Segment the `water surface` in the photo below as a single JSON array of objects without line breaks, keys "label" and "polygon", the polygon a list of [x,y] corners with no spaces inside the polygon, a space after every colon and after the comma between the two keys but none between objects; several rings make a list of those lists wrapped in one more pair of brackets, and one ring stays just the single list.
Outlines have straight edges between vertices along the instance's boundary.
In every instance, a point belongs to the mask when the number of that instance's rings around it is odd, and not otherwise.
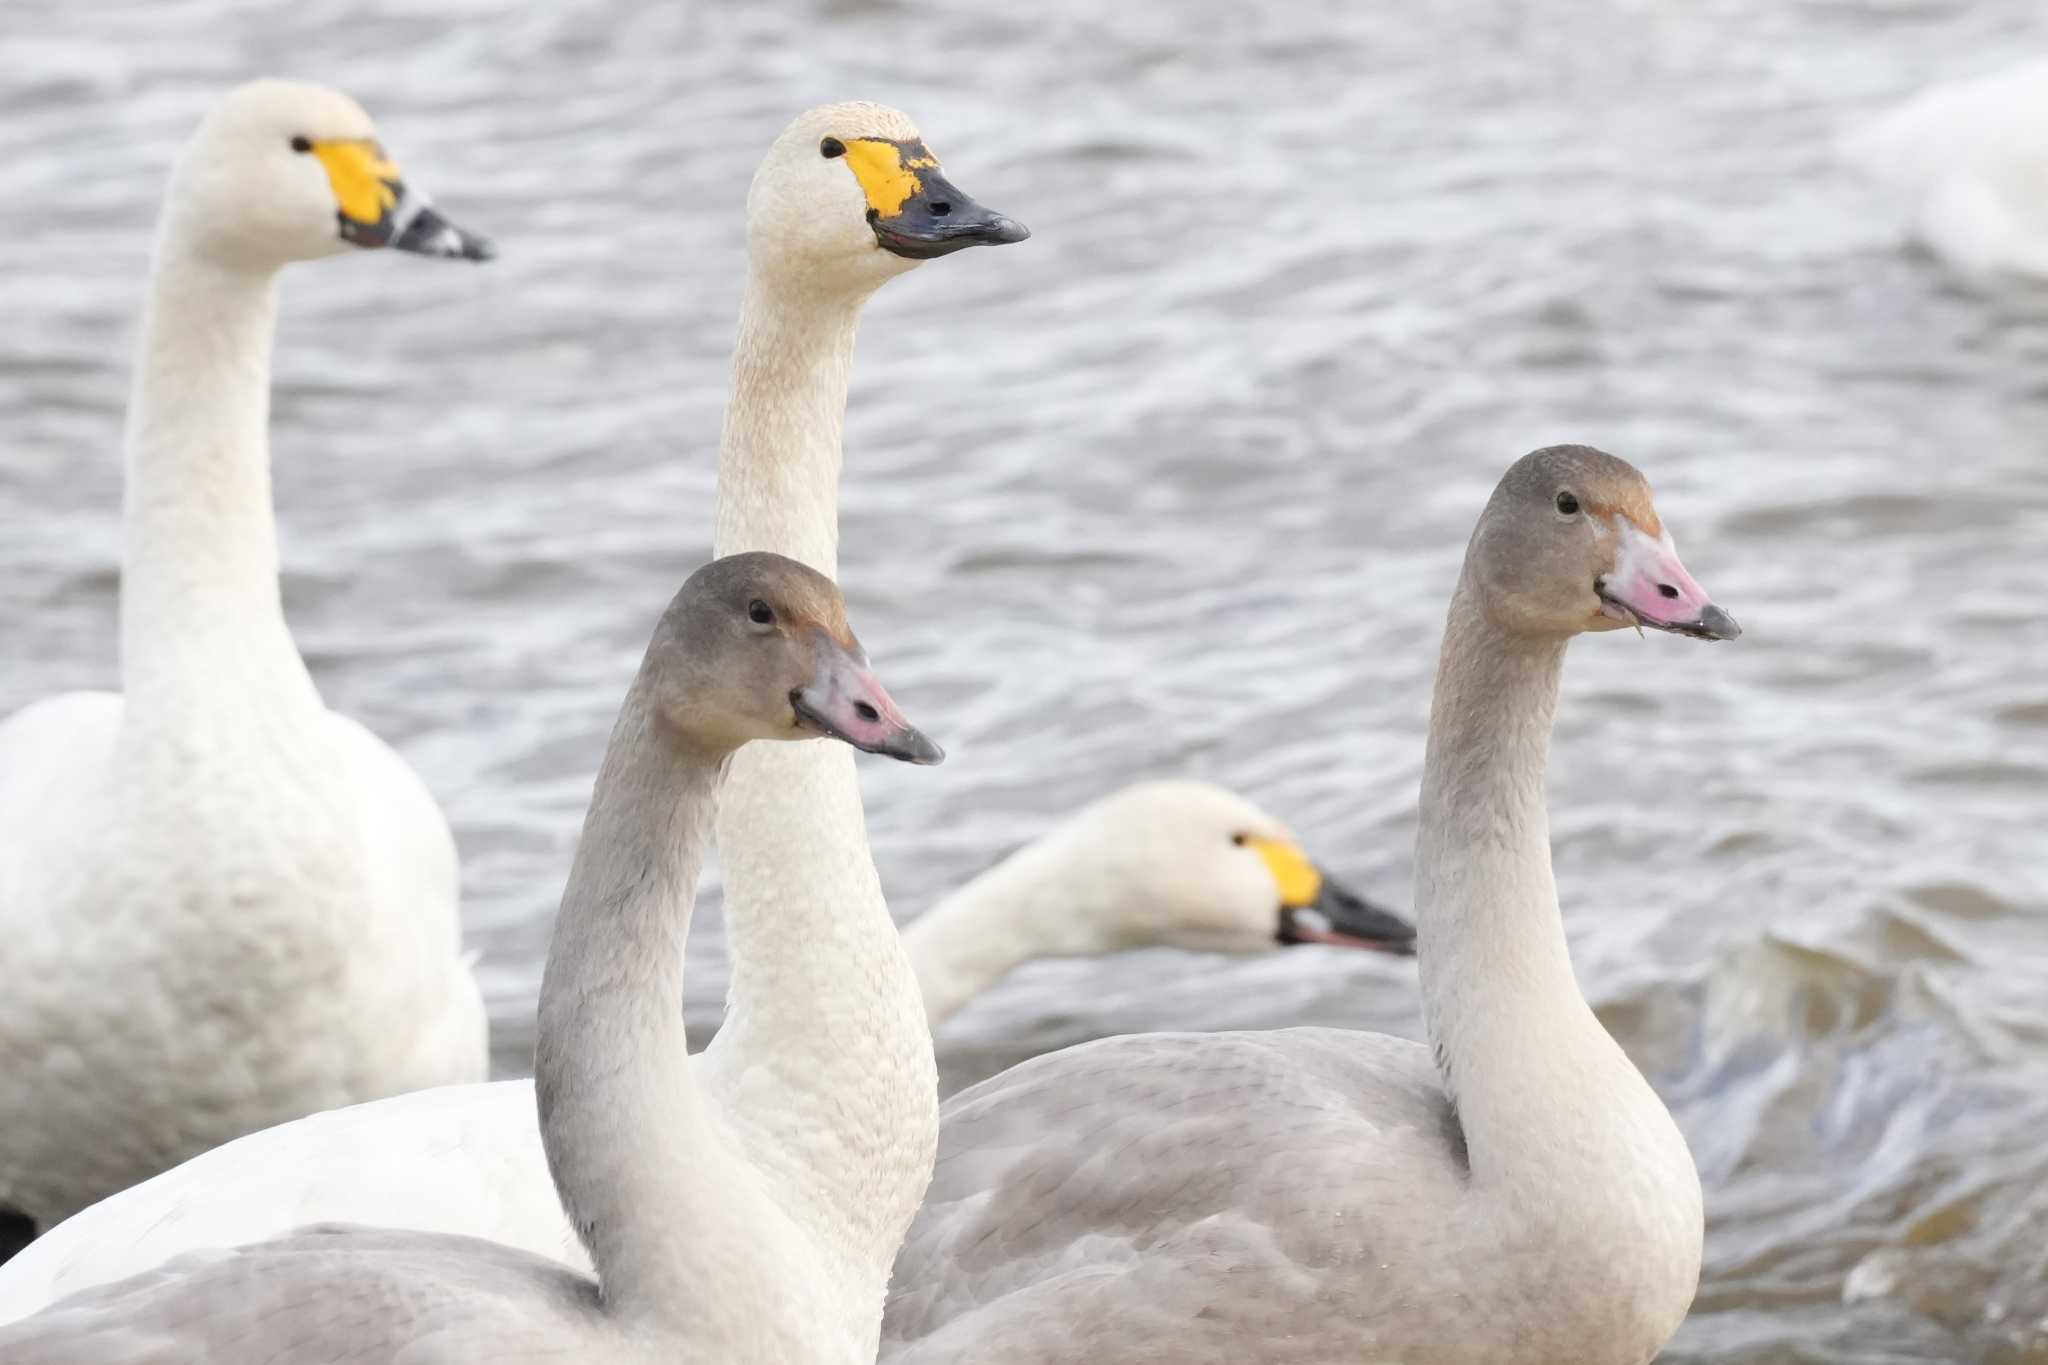
[{"label": "water surface", "polygon": [[[849,424],[842,570],[858,623],[900,699],[951,751],[943,769],[864,768],[882,880],[905,918],[1086,798],[1143,774],[1200,773],[1268,804],[1356,884],[1405,901],[1432,654],[1466,534],[1498,472],[1532,445],[1590,440],[1642,465],[1693,570],[1748,630],[1730,647],[1615,633],[1573,651],[1551,777],[1557,870],[1582,983],[1682,1119],[1708,1186],[1709,1260],[1698,1306],[1666,1361],[2048,1361],[2048,898],[2040,826],[2048,759],[2048,303],[1964,292],[1897,246],[1887,206],[1833,163],[1835,131],[1925,83],[2048,51],[2048,16],[2023,0],[1242,6],[836,2],[808,7],[450,4],[431,21],[396,3],[10,0],[0,47],[0,289],[11,319],[0,335],[0,615],[9,635],[0,712],[54,690],[113,684],[121,410],[152,217],[170,155],[220,88],[266,70],[345,85],[378,113],[387,143],[452,216],[500,237],[505,256],[483,271],[367,255],[291,271],[278,354],[274,448],[289,616],[325,696],[399,746],[452,816],[504,1072],[522,1070],[546,933],[605,733],[659,607],[708,549],[714,447],[741,274],[741,200],[755,160],[791,113],[827,98],[877,97],[912,110],[961,187],[1032,225],[1030,244],[944,260],[885,290],[867,315]],[[1108,1031],[1327,1022],[1418,1032],[1411,968],[1306,949],[1250,963],[1155,953],[1026,969],[953,1022],[940,1041],[949,1084]],[[724,967],[714,897],[692,946],[690,1017],[715,1022]]]}]

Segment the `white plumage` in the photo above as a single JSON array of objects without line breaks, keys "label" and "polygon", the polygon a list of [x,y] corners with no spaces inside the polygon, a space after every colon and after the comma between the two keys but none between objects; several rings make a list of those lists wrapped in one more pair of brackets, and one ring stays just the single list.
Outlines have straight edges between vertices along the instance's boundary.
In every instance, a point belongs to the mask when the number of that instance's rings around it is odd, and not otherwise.
[{"label": "white plumage", "polygon": [[1966,277],[1985,283],[2004,273],[2048,279],[2048,59],[2037,59],[1996,73],[1938,84],[1856,129],[1842,140],[1846,157],[1895,196],[1906,231]]},{"label": "white plumage", "polygon": [[479,993],[460,951],[456,851],[443,815],[405,762],[354,721],[326,711],[292,643],[280,607],[266,427],[277,271],[287,262],[352,249],[338,232],[337,183],[318,154],[294,150],[293,137],[350,145],[373,136],[368,117],[344,95],[274,80],[243,87],[221,101],[180,156],[165,202],[128,425],[121,694],[72,694],[32,705],[0,727],[0,1073],[0,1200],[47,1224],[224,1140],[312,1111],[485,1074],[485,1018]]}]

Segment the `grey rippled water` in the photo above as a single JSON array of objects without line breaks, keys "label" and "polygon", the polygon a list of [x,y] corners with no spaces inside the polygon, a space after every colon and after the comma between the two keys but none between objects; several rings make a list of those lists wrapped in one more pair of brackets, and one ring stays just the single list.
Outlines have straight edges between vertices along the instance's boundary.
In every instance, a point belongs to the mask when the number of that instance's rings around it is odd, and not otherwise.
[{"label": "grey rippled water", "polygon": [[[453,816],[505,1071],[522,1068],[546,931],[604,734],[655,613],[708,544],[713,455],[741,269],[741,200],[754,161],[789,114],[823,99],[868,95],[912,109],[962,187],[1033,226],[1030,244],[943,261],[886,290],[868,314],[849,423],[843,570],[857,616],[901,699],[953,752],[942,770],[866,769],[870,822],[885,886],[908,916],[1085,797],[1143,773],[1207,774],[1279,810],[1356,883],[1405,898],[1432,650],[1465,534],[1498,471],[1534,444],[1587,439],[1644,465],[1695,572],[1749,629],[1728,648],[1607,635],[1574,651],[1552,773],[1557,869],[1585,988],[1681,1115],[1709,1191],[1709,1260],[1698,1305],[1666,1361],[2048,1361],[2048,886],[2040,826],[2048,766],[2048,303],[1964,292],[1898,247],[1887,209],[1831,159],[1837,129],[1929,81],[2048,50],[2048,16],[2029,0],[1607,0],[1575,5],[908,4],[863,0],[796,6],[464,3],[6,0],[1,87],[0,614],[8,635],[0,708],[113,679],[120,414],[153,210],[171,152],[221,87],[268,70],[349,87],[452,216],[500,236],[504,258],[482,272],[365,256],[292,271],[279,350],[274,441],[288,612],[321,687],[405,752]],[[1044,1049],[1119,1030],[1329,1022],[1418,1031],[1411,971],[1382,959],[1306,950],[1247,963],[1154,954],[1028,968],[957,1019],[940,1040],[950,1085]],[[692,1020],[713,1022],[724,968],[715,912],[693,942]]]}]

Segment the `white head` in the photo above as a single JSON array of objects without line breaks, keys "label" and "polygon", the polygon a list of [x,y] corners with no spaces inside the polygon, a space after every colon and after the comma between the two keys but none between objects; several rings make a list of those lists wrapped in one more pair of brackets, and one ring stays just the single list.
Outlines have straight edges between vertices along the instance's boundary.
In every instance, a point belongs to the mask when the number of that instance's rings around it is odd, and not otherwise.
[{"label": "white head", "polygon": [[1208,782],[1176,779],[1138,782],[1084,808],[1033,847],[1067,866],[1075,899],[1066,911],[1089,918],[1081,928],[1102,952],[1154,945],[1215,952],[1254,953],[1306,941],[1411,953],[1415,931],[1408,922],[1348,891],[1316,867],[1286,826],[1248,801]]},{"label": "white head", "polygon": [[797,117],[775,140],[756,173],[747,198],[749,257],[755,273],[806,285],[866,293],[924,260],[978,244],[1002,244],[1025,240],[1029,232],[1020,224],[975,202],[947,181],[915,125],[900,111],[874,103],[848,102],[814,108]]},{"label": "white head", "polygon": [[180,154],[173,171],[165,213],[165,231],[195,251],[228,265],[267,270],[356,248],[390,247],[432,256],[484,260],[493,254],[490,244],[442,219],[416,187],[408,186],[377,140],[371,118],[350,97],[324,87],[266,78],[237,87],[215,105]]}]

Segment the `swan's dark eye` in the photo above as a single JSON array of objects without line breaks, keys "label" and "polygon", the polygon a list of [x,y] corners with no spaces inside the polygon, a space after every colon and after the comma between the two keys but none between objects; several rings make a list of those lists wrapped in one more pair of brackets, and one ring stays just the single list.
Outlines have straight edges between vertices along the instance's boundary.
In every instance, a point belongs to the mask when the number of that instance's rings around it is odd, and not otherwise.
[{"label": "swan's dark eye", "polygon": [[1558,512],[1567,516],[1576,515],[1580,509],[1580,504],[1577,498],[1569,491],[1561,491],[1556,496],[1555,505]]},{"label": "swan's dark eye", "polygon": [[752,599],[748,605],[748,613],[750,620],[758,624],[771,624],[775,619],[773,609],[762,599]]},{"label": "swan's dark eye", "polygon": [[1244,846],[1247,841],[1247,835],[1241,832],[1231,835],[1232,844],[1239,846]]},{"label": "swan's dark eye", "polygon": [[844,145],[839,139],[832,137],[826,137],[821,141],[819,150],[822,157],[830,159],[844,156],[846,149]]},{"label": "swan's dark eye", "polygon": [[313,148],[310,140],[303,136],[293,136],[290,144],[293,151],[301,154],[310,152]]}]

